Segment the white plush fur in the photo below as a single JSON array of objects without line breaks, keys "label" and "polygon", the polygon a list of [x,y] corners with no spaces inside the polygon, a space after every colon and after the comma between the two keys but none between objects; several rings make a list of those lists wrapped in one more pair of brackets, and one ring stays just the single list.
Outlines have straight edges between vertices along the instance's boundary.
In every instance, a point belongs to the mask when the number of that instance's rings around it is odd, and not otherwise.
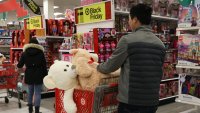
[{"label": "white plush fur", "polygon": [[34,48],[38,49],[42,51],[44,51],[44,50],[43,46],[42,46],[38,44],[33,44],[32,43],[24,45],[23,50],[23,52],[27,50],[26,49],[30,48]]},{"label": "white plush fur", "polygon": [[76,113],[77,109],[76,105],[73,99],[73,95],[74,89],[78,84],[76,71],[72,63],[64,61],[55,61],[55,63],[51,66],[47,76],[45,77],[43,81],[45,86],[50,89],[57,88],[62,89],[60,90],[65,90],[64,95],[63,104],[64,102],[64,107],[67,113]]}]

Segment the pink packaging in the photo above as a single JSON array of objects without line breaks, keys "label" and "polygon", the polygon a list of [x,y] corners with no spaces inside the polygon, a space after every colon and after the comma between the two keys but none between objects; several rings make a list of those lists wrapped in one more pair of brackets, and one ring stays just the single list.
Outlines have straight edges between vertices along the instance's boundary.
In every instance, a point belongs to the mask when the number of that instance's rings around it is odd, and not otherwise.
[{"label": "pink packaging", "polygon": [[62,58],[63,61],[67,61],[71,62],[72,60],[72,55],[70,54],[64,54],[63,53]]},{"label": "pink packaging", "polygon": [[108,41],[106,41],[105,46],[107,52],[110,52],[111,50],[111,46]]},{"label": "pink packaging", "polygon": [[104,50],[104,44],[101,42],[99,45],[99,50],[101,54]]},{"label": "pink packaging", "polygon": [[111,47],[112,51],[114,51],[116,47],[116,45],[114,41],[111,42]]}]

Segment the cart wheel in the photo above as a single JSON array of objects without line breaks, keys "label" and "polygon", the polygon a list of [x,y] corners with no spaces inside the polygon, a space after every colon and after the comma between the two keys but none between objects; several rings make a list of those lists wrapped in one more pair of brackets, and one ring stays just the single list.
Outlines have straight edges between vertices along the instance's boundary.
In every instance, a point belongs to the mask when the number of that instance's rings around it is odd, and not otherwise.
[{"label": "cart wheel", "polygon": [[23,107],[21,105],[21,103],[18,103],[19,108]]},{"label": "cart wheel", "polygon": [[6,96],[5,99],[5,103],[9,103],[9,100]]}]

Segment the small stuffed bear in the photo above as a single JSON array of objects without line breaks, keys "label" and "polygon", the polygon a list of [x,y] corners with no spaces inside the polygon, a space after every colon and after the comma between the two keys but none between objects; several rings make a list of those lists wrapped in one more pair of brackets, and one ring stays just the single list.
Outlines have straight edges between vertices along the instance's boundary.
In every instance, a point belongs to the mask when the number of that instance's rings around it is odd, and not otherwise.
[{"label": "small stuffed bear", "polygon": [[3,54],[0,53],[0,64],[4,64],[3,63],[6,59]]},{"label": "small stuffed bear", "polygon": [[118,82],[116,81],[111,81],[115,79],[112,79],[108,80],[108,78],[118,78],[119,74],[119,70],[110,74],[103,74],[97,71],[96,66],[97,68],[98,62],[97,64],[98,58],[98,56],[94,54],[89,53],[87,50],[83,49],[74,49],[70,50],[70,53],[73,54],[72,60],[72,64],[76,65],[76,72],[78,76],[78,79],[80,87],[85,90],[94,91],[97,86],[99,86],[102,79],[107,79],[107,80],[105,84],[114,82]]},{"label": "small stuffed bear", "polygon": [[67,113],[76,113],[77,109],[77,107],[73,99],[73,95],[74,89],[78,84],[76,70],[74,65],[72,65],[72,63],[64,61],[58,61],[56,60],[52,66],[50,68],[48,74],[43,80],[45,86],[49,89],[60,88],[58,89],[65,90],[64,95],[63,104],[64,102],[64,107]]}]

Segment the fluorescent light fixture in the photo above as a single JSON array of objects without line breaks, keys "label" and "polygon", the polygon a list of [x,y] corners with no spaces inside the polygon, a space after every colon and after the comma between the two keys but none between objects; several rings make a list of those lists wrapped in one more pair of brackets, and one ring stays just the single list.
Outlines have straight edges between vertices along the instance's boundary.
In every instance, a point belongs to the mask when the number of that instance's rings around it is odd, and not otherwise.
[{"label": "fluorescent light fixture", "polygon": [[54,13],[55,16],[62,15],[63,15],[63,13],[57,12]]},{"label": "fluorescent light fixture", "polygon": [[55,9],[59,8],[59,6],[54,6],[54,10]]},{"label": "fluorescent light fixture", "polygon": [[0,0],[0,2],[2,1],[4,0]]}]

